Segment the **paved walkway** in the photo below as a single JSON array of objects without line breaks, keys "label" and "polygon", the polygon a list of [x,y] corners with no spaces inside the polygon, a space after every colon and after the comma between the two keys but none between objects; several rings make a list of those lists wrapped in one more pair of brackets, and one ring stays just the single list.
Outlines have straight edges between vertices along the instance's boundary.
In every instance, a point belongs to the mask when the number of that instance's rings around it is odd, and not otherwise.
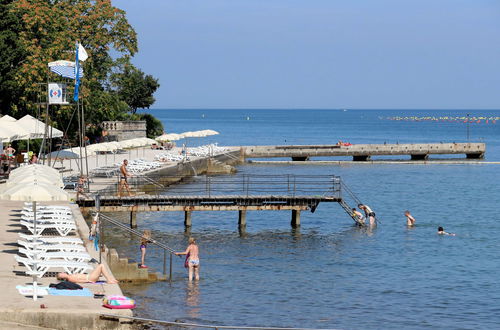
[{"label": "paved walkway", "polygon": [[[18,293],[15,285],[28,285],[32,283],[32,277],[24,275],[25,267],[17,264],[14,257],[18,252],[18,247],[16,243],[19,237],[18,233],[24,229],[19,224],[19,219],[15,212],[23,207],[23,202],[1,200],[0,205],[0,291],[3,299],[0,299],[0,321],[14,322],[22,324],[63,329],[100,328],[111,328],[121,327],[118,322],[105,322],[99,321],[99,314],[103,312],[110,313],[109,309],[102,307],[102,300],[91,297],[45,296],[35,301]],[[92,247],[92,243],[87,241],[88,233],[88,228],[76,204],[71,204],[78,228],[78,235],[86,244],[87,249],[93,258],[99,259],[98,252]],[[81,286],[89,288],[93,292],[102,291],[107,295],[114,294],[122,294],[118,284],[84,284]],[[40,281],[40,285],[47,286],[51,283],[58,283],[54,277],[43,277]],[[112,314],[132,315],[131,310],[116,310]],[[41,309],[40,304],[45,304],[46,309]],[[59,205],[69,205],[63,203]]]}]

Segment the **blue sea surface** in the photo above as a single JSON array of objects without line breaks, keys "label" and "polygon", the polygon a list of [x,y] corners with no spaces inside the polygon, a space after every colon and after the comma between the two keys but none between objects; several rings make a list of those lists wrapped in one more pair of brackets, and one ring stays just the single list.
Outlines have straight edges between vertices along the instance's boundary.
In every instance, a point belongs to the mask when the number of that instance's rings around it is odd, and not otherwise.
[{"label": "blue sea surface", "polygon": [[[340,175],[361,200],[373,208],[381,222],[375,230],[353,228],[352,221],[337,203],[321,203],[314,213],[304,211],[301,215],[301,228],[290,228],[290,211],[248,211],[246,234],[238,233],[238,212],[194,212],[191,233],[184,232],[182,212],[147,212],[138,214],[139,230],[151,229],[154,238],[180,251],[186,247],[189,234],[197,238],[201,256],[201,282],[189,285],[182,259],[173,259],[173,283],[162,282],[145,285],[123,284],[123,291],[138,300],[137,315],[148,318],[220,325],[326,328],[345,329],[496,329],[500,321],[500,292],[498,288],[500,233],[500,216],[497,210],[500,199],[499,173],[500,164],[351,164],[345,165],[324,165],[248,164],[239,166],[235,179],[245,175]],[[188,139],[188,145],[217,142],[221,145],[328,144],[341,140],[353,143],[465,142],[467,125],[463,122],[393,121],[386,118],[397,116],[482,116],[500,116],[500,111],[334,110],[152,110],[153,114],[162,120],[168,132],[208,129],[219,130],[220,135],[203,139]],[[470,141],[481,141],[487,144],[486,162],[500,162],[500,124],[469,123]],[[139,241],[127,234],[108,228],[104,236],[111,246],[116,246],[121,256],[140,260]],[[148,245],[147,265],[162,272],[164,252]],[[416,228],[407,229],[403,212],[409,209],[417,221]],[[436,235],[438,225],[456,233],[454,237]],[[113,214],[127,221],[126,214]]]}]

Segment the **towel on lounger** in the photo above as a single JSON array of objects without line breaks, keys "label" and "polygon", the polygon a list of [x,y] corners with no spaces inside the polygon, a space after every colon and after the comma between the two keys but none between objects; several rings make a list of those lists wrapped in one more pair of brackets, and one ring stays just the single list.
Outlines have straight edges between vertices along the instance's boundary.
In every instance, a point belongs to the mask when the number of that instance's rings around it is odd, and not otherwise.
[{"label": "towel on lounger", "polygon": [[[31,285],[27,286],[17,285],[16,288],[19,292],[21,294],[26,296],[27,295],[33,295],[33,286]],[[41,296],[48,295],[48,290],[49,288],[45,286],[37,286],[37,291],[36,289],[37,296]]]},{"label": "towel on lounger", "polygon": [[47,292],[51,295],[66,296],[78,296],[89,297],[93,297],[93,293],[87,288],[84,288],[80,290],[60,290],[53,288],[49,288]]}]

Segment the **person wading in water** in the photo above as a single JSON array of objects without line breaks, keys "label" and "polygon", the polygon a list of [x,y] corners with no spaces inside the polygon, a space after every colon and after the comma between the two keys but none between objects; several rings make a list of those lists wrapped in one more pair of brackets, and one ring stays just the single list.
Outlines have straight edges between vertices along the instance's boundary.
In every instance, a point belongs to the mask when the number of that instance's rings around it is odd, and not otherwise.
[{"label": "person wading in water", "polygon": [[178,252],[174,254],[179,255],[187,255],[186,259],[188,266],[188,276],[190,283],[193,278],[193,272],[196,281],[200,280],[199,279],[199,271],[200,265],[199,254],[199,250],[195,240],[192,236],[188,239],[189,244],[187,248],[184,252]]}]

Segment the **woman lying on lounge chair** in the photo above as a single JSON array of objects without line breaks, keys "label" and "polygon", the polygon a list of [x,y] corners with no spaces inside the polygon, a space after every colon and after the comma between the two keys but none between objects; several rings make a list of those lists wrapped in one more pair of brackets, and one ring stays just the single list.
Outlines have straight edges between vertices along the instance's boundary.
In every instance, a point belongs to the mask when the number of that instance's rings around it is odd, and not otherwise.
[{"label": "woman lying on lounge chair", "polygon": [[108,284],[115,284],[119,282],[107,271],[103,264],[99,264],[90,274],[69,274],[64,272],[58,273],[57,278],[59,280],[64,280],[75,283],[94,283],[98,281],[101,275],[105,277]]}]

